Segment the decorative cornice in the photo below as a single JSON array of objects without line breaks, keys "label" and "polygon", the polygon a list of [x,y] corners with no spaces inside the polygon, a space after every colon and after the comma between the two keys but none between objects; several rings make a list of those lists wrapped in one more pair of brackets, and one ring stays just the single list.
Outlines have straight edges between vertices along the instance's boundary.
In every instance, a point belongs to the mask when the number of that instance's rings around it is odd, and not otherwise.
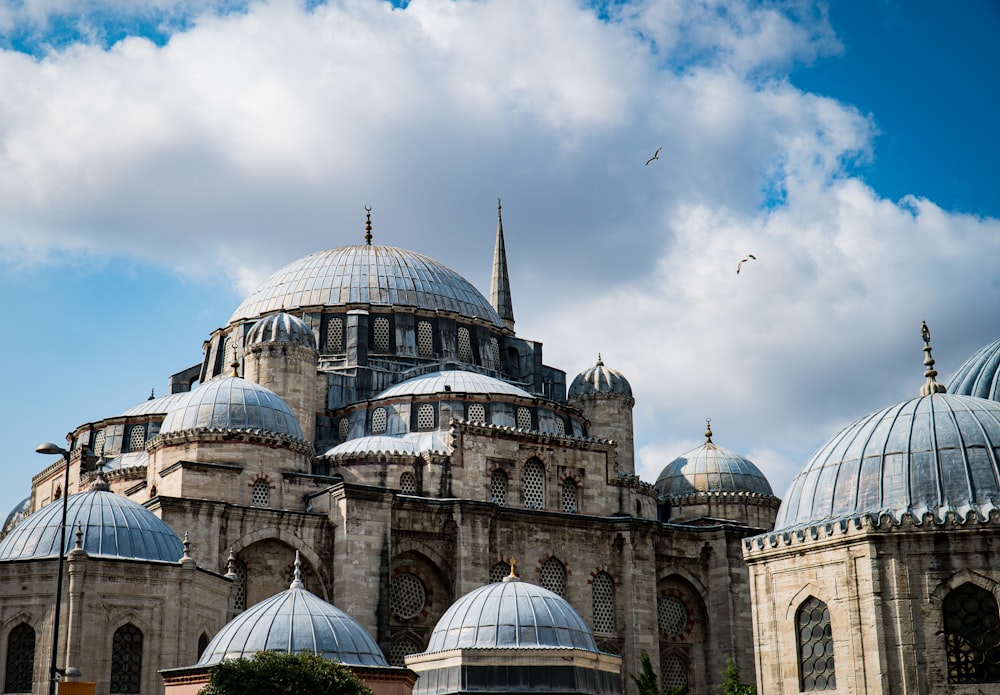
[{"label": "decorative cornice", "polygon": [[258,429],[194,428],[159,434],[147,443],[147,451],[151,453],[165,447],[194,443],[231,443],[238,442],[266,446],[270,448],[283,447],[304,455],[314,456],[314,447],[304,440],[285,435]]},{"label": "decorative cornice", "polygon": [[500,433],[537,444],[544,445],[553,445],[568,448],[589,448],[596,445],[602,448],[612,449],[616,444],[615,440],[611,440],[592,437],[578,437],[571,435],[550,434],[491,424],[478,423],[453,418],[448,422],[452,433],[463,433],[493,435]]},{"label": "decorative cornice", "polygon": [[777,509],[781,503],[780,499],[772,495],[765,495],[760,493],[748,491],[714,491],[710,492],[696,492],[686,495],[679,495],[664,496],[664,500],[674,504],[680,505],[706,503],[710,499],[721,499],[725,501],[730,500],[741,503],[753,503],[759,506],[764,506]]}]

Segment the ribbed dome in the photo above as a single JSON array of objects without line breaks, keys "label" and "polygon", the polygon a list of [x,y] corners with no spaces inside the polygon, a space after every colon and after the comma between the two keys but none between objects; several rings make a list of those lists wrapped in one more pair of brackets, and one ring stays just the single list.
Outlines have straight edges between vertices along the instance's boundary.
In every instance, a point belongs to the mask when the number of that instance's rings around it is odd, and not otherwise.
[{"label": "ribbed dome", "polygon": [[359,623],[342,611],[301,587],[300,583],[294,581],[292,587],[247,609],[227,624],[211,641],[198,661],[198,665],[213,665],[225,659],[247,657],[261,651],[274,651],[288,653],[312,652],[347,665],[384,667],[388,665],[378,645]]},{"label": "ribbed dome", "polygon": [[507,382],[482,374],[457,370],[449,370],[430,373],[406,380],[387,389],[375,396],[375,400],[399,396],[430,395],[448,392],[459,394],[485,394],[504,395],[525,398],[532,398],[531,394]]},{"label": "ribbed dome", "polygon": [[261,316],[278,311],[292,311],[304,307],[331,307],[355,304],[378,306],[406,305],[421,309],[449,311],[469,318],[477,317],[502,328],[504,322],[482,294],[470,283],[452,270],[432,259],[414,252],[393,247],[370,245],[352,245],[319,252],[293,262],[276,272],[253,291],[232,314],[230,322]]},{"label": "ribbed dome", "polygon": [[847,427],[818,450],[794,478],[778,512],[775,531],[834,520],[864,516],[875,518],[888,514],[895,522],[907,514],[919,522],[928,511],[941,521],[951,511],[963,518],[971,511],[983,519],[1000,504],[1000,403],[968,396],[936,393],[899,403],[872,414]]},{"label": "ribbed dome", "polygon": [[566,600],[553,592],[539,586],[515,580],[494,583],[481,587],[459,598],[444,614],[435,627],[425,653],[457,649],[486,648],[574,648],[598,653],[593,636],[585,622]]},{"label": "ribbed dome", "polygon": [[166,414],[160,430],[161,434],[198,428],[204,429],[257,430],[302,439],[303,435],[297,419],[287,404],[276,394],[264,387],[238,377],[228,377],[208,382],[188,393],[187,397],[174,403]]},{"label": "ribbed dome", "polygon": [[632,397],[632,392],[629,382],[621,373],[604,365],[600,356],[595,366],[588,369],[577,375],[573,380],[568,391],[568,397],[571,398],[594,394],[615,394]]},{"label": "ribbed dome", "polygon": [[693,494],[729,494],[750,493],[773,497],[772,488],[763,473],[748,459],[708,441],[699,447],[679,457],[663,468],[654,485],[658,492],[666,497],[681,497]]},{"label": "ribbed dome", "polygon": [[[183,543],[166,524],[146,508],[122,496],[103,490],[93,490],[69,496],[67,502],[67,526],[65,552],[74,547],[76,530],[78,522],[83,532],[82,546],[88,555],[174,562],[179,561],[183,555]],[[62,502],[57,500],[28,516],[11,531],[0,544],[0,560],[58,557]]]},{"label": "ribbed dome", "polygon": [[960,395],[966,395],[1000,401],[1000,339],[997,340],[979,350],[966,361],[948,380],[945,384],[949,393]]},{"label": "ribbed dome", "polygon": [[247,346],[268,342],[287,343],[303,346],[315,350],[317,346],[315,336],[310,327],[301,319],[286,313],[282,312],[264,317],[254,324],[247,336]]}]

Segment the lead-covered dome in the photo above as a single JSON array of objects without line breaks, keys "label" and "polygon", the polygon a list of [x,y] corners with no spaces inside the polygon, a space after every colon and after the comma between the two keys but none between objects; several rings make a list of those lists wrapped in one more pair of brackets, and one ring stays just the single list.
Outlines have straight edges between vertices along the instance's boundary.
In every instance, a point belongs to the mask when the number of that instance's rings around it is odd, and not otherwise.
[{"label": "lead-covered dome", "polygon": [[511,648],[526,649],[567,648],[598,652],[592,633],[581,617],[564,598],[540,586],[518,581],[516,577],[509,577],[504,581],[490,584],[479,588],[459,598],[444,614],[435,627],[425,653],[439,652],[457,649]]},{"label": "lead-covered dome", "polygon": [[966,395],[1000,401],[1000,338],[976,352],[949,378],[945,384],[949,393],[960,395]]},{"label": "lead-covered dome", "polygon": [[531,399],[532,395],[522,389],[509,383],[483,374],[458,370],[434,372],[411,378],[386,389],[375,396],[374,400],[404,396],[436,395],[445,393],[460,394],[481,394],[502,395]]},{"label": "lead-covered dome", "polygon": [[301,440],[303,436],[301,428],[294,414],[284,400],[265,387],[238,377],[228,377],[207,382],[187,394],[185,398],[172,403],[161,425],[160,434],[175,432],[191,429],[257,430],[268,433],[282,435]]},{"label": "lead-covered dome", "polygon": [[[70,495],[67,501],[67,531],[64,552],[68,552],[75,545],[75,529],[79,526],[82,531],[82,548],[91,556],[115,557],[128,559],[178,562],[183,555],[183,543],[170,527],[146,508],[124,497],[103,489],[93,489],[86,492]],[[0,544],[0,560],[18,560],[59,556],[59,544],[62,504],[58,501],[49,504],[26,518],[12,529]]]},{"label": "lead-covered dome", "polygon": [[568,398],[597,394],[615,394],[633,398],[631,387],[627,379],[619,372],[606,366],[599,355],[596,365],[578,374],[572,381],[568,391]]},{"label": "lead-covered dome", "polygon": [[311,328],[301,319],[283,312],[266,316],[255,323],[247,334],[246,342],[248,346],[270,342],[293,344],[309,348],[313,350],[317,349],[316,338]]},{"label": "lead-covered dome", "polygon": [[469,318],[479,318],[503,329],[504,323],[485,297],[470,283],[458,274],[435,260],[411,251],[393,247],[373,245],[352,245],[318,252],[288,264],[258,286],[237,308],[230,319],[230,323],[253,318],[279,311],[293,311],[306,307],[357,305],[385,306],[405,305],[420,309],[447,311]]},{"label": "lead-covered dome", "polygon": [[773,491],[766,477],[750,460],[713,443],[711,429],[706,429],[706,443],[671,461],[661,472],[654,485],[658,493],[668,498],[677,498],[697,494],[754,494],[773,497]]}]

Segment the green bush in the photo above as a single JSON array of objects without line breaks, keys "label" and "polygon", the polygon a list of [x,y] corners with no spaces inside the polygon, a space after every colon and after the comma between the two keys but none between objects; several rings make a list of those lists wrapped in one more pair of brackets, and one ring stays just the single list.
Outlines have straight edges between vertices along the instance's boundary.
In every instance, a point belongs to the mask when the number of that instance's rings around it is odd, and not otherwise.
[{"label": "green bush", "polygon": [[747,685],[741,682],[740,677],[740,670],[731,657],[726,661],[726,666],[722,673],[723,685],[722,695],[756,695],[756,687],[752,685]]},{"label": "green bush", "polygon": [[227,659],[210,668],[208,684],[199,691],[199,695],[300,695],[304,694],[341,695],[373,695],[371,690],[346,666],[312,653],[291,654],[266,651],[255,654],[252,658]]}]

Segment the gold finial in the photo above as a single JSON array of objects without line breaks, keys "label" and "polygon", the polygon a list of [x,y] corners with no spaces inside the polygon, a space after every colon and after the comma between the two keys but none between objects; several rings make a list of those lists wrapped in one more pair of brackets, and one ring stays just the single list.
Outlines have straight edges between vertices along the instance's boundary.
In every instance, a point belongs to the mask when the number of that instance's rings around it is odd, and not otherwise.
[{"label": "gold finial", "polygon": [[230,366],[231,366],[232,373],[231,376],[234,377],[239,377],[239,371],[238,373],[239,364],[238,360],[234,359]]},{"label": "gold finial", "polygon": [[365,239],[366,245],[371,245],[372,239],[372,234],[371,211],[372,209],[370,205],[365,205],[366,214],[365,235]]},{"label": "gold finial", "polygon": [[705,434],[706,440],[706,444],[710,444],[714,442],[712,442],[712,438],[713,434],[710,425],[711,419],[706,417],[706,429]]},{"label": "gold finial", "polygon": [[923,362],[926,368],[924,374],[927,380],[920,390],[920,396],[927,396],[936,393],[946,393],[946,387],[942,384],[936,381],[937,372],[934,368],[935,361],[932,356],[930,341],[931,337],[926,321],[922,321],[921,328],[921,336],[925,344],[923,348],[925,355]]},{"label": "gold finial", "polygon": [[511,556],[510,561],[510,574],[503,579],[504,582],[519,581],[519,578],[516,573],[516,558],[513,556]]}]

